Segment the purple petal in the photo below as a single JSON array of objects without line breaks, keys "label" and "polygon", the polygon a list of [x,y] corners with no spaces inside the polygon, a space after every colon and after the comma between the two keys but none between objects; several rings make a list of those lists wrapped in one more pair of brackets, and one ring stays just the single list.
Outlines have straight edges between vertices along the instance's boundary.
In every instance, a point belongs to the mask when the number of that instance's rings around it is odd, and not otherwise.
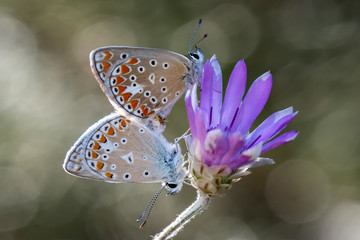
[{"label": "purple petal", "polygon": [[229,144],[227,136],[224,133],[221,129],[214,129],[216,130],[209,131],[206,136],[205,143],[206,157],[205,163],[209,166],[215,165],[219,165],[219,163],[221,159],[228,150],[229,148]]},{"label": "purple petal", "polygon": [[206,122],[206,126],[209,126],[209,122],[212,117],[212,112],[211,107],[213,91],[212,92],[213,86],[213,78],[215,74],[213,69],[209,60],[205,63],[203,70],[202,78],[202,82],[200,96],[200,108],[207,113],[208,117]]},{"label": "purple petal", "polygon": [[210,62],[213,69],[214,70],[212,94],[212,104],[211,102],[212,109],[212,113],[211,118],[209,124],[210,128],[214,128],[218,127],[220,120],[220,114],[222,103],[222,74],[220,66],[217,59],[215,55],[211,58]]},{"label": "purple petal", "polygon": [[246,144],[249,146],[253,144],[256,144],[260,142],[267,142],[267,141],[275,136],[289,124],[297,114],[299,112],[296,112],[289,115],[287,115],[283,117],[271,125],[267,125],[269,126],[261,132],[254,140],[256,141],[254,142],[250,142],[250,141]]},{"label": "purple petal", "polygon": [[246,85],[247,72],[246,67],[244,60],[240,60],[236,65],[233,70],[230,77],[225,94],[223,107],[221,111],[221,122],[220,126],[223,130],[229,128],[230,125],[235,117],[242,100]]},{"label": "purple petal", "polygon": [[273,140],[265,144],[264,145],[261,153],[264,153],[280,146],[286,143],[290,142],[294,140],[298,134],[298,131],[289,131],[291,132],[287,132],[279,136]]},{"label": "purple petal", "polygon": [[248,132],[252,124],[256,118],[260,113],[265,105],[269,97],[272,85],[272,77],[270,73],[271,72],[267,72],[254,81],[246,95],[246,96],[235,119],[233,124],[230,127],[230,132],[239,131],[244,135]]},{"label": "purple petal", "polygon": [[195,117],[196,133],[198,140],[199,138],[200,143],[204,149],[204,147],[205,139],[207,131],[206,126],[204,120],[205,117],[204,117],[207,113],[200,108],[197,108],[195,112]]},{"label": "purple petal", "polygon": [[197,85],[195,84],[192,88],[192,89],[187,90],[185,98],[185,104],[187,112],[188,120],[193,138],[195,138],[197,137],[197,133],[195,121],[195,110],[197,102],[197,98],[196,93]]},{"label": "purple petal", "polygon": [[229,136],[228,135],[229,147],[228,152],[224,155],[219,164],[220,165],[226,165],[233,159],[237,157],[245,143],[244,138],[240,133],[235,133]]},{"label": "purple petal", "polygon": [[285,116],[293,113],[293,109],[294,108],[290,107],[283,110],[276,112],[271,115],[265,120],[252,132],[248,135],[247,144],[248,145],[254,142],[260,135],[265,129],[272,125],[277,121],[283,117]]},{"label": "purple petal", "polygon": [[244,165],[248,164],[250,162],[251,156],[243,155],[241,155],[237,157],[236,160],[234,160],[227,164],[227,166],[228,166],[234,171]]},{"label": "purple petal", "polygon": [[257,145],[256,145],[249,149],[248,149],[240,154],[237,158],[232,161],[229,165],[232,169],[237,169],[242,166],[249,163],[250,161],[254,160],[259,157],[262,149],[262,145],[261,143]]}]

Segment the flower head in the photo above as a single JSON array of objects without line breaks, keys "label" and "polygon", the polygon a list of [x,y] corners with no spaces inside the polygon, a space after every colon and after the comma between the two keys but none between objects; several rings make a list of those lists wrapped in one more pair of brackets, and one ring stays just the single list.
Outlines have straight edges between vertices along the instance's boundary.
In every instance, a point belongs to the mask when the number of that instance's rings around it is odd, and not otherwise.
[{"label": "flower head", "polygon": [[276,136],[296,115],[291,107],[274,113],[270,116],[251,132],[249,131],[255,119],[259,115],[268,99],[272,85],[272,75],[268,71],[254,81],[244,99],[247,72],[245,62],[242,60],[237,63],[230,77],[223,103],[222,100],[222,80],[221,69],[215,56],[205,63],[203,71],[200,97],[200,107],[198,103],[196,85],[186,93],[185,101],[192,137],[186,139],[189,152],[190,171],[193,186],[211,196],[221,195],[230,188],[232,183],[240,180],[242,176],[249,174],[248,168],[274,163],[272,159],[259,157],[261,154],[295,139],[298,133],[297,131],[292,131]]}]

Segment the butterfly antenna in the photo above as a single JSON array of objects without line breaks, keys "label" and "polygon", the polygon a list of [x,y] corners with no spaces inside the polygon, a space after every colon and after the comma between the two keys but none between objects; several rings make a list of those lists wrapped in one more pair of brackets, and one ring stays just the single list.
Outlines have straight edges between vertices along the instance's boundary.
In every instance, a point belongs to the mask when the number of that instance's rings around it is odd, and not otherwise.
[{"label": "butterfly antenna", "polygon": [[193,34],[190,44],[190,51],[188,52],[191,52],[192,51],[193,41],[196,34],[202,22],[202,18],[201,20],[200,18],[197,26]]},{"label": "butterfly antenna", "polygon": [[[152,210],[157,199],[166,185],[163,185],[154,195],[146,207],[142,214],[136,221],[138,222],[146,215],[145,219],[144,220],[140,226],[139,229],[143,228],[147,221]],[[146,212],[147,212],[148,212],[147,215]],[[149,208],[149,212],[148,210]]]},{"label": "butterfly antenna", "polygon": [[205,33],[203,37],[194,44],[194,47],[197,48],[197,45],[209,35],[206,33]]}]

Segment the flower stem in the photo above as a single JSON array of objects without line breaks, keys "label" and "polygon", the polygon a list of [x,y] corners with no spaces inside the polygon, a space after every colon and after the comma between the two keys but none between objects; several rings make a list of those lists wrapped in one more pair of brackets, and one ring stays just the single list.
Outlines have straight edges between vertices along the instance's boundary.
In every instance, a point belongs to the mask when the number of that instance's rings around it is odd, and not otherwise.
[{"label": "flower stem", "polygon": [[200,191],[197,191],[197,197],[195,201],[186,209],[169,225],[160,233],[156,234],[153,240],[161,240],[170,239],[176,236],[179,231],[183,228],[185,224],[189,222],[191,219],[200,214],[206,209],[210,202],[210,197],[206,194]]}]

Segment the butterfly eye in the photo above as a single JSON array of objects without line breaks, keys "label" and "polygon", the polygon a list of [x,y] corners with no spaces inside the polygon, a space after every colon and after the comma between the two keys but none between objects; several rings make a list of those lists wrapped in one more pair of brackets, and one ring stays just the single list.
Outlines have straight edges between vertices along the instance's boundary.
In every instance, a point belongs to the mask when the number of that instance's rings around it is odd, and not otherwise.
[{"label": "butterfly eye", "polygon": [[178,185],[177,184],[169,183],[167,185],[170,189],[174,189],[177,188]]}]

